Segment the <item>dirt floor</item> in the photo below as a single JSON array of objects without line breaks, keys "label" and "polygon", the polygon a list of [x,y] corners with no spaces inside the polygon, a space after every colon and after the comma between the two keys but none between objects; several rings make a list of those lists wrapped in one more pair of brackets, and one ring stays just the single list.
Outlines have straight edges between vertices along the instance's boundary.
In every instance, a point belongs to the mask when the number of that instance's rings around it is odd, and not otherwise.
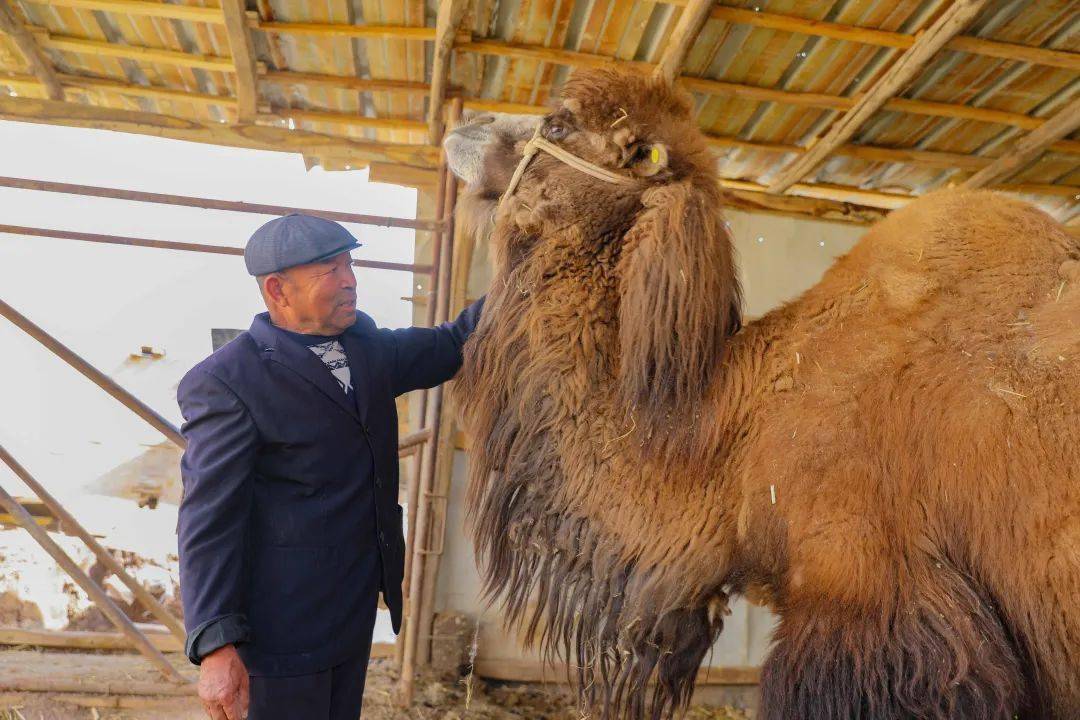
[{"label": "dirt floor", "polygon": [[[0,720],[203,720],[205,716],[194,697],[154,697],[87,692],[79,690],[78,683],[83,681],[87,690],[109,686],[120,689],[154,681],[154,673],[142,659],[131,655],[43,652],[32,650],[0,651]],[[391,660],[372,660],[362,718],[366,720],[580,720],[584,717],[564,688],[554,685],[491,683],[478,679],[455,681],[421,677],[416,686],[416,701],[411,709],[398,708],[393,699],[397,678]],[[36,677],[56,679],[73,678],[72,692],[26,692],[17,688]],[[685,716],[687,720],[746,720],[748,716],[733,709],[695,707]]]}]

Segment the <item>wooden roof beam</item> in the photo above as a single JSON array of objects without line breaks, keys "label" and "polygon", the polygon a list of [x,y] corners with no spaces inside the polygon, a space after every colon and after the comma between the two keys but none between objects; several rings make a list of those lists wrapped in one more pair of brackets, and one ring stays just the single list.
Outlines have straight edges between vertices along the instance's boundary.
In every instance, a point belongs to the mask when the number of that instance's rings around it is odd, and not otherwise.
[{"label": "wooden roof beam", "polygon": [[10,37],[24,58],[29,69],[42,84],[48,96],[54,100],[64,100],[63,89],[52,63],[35,40],[28,28],[9,0],[0,0],[0,30]]},{"label": "wooden roof beam", "polygon": [[290,34],[302,34],[333,37],[345,37],[365,39],[374,38],[386,38],[420,40],[435,40],[436,28],[416,26],[380,25],[359,25],[344,23],[317,23],[262,21],[254,17],[248,21],[251,27],[267,33]]},{"label": "wooden roof beam", "polygon": [[52,34],[44,28],[34,27],[30,30],[37,36],[41,45],[46,48],[67,52],[81,54],[125,58],[143,62],[160,63],[220,72],[231,73],[236,70],[231,58],[196,54],[178,51],[136,46],[64,35]]},{"label": "wooden roof beam", "polygon": [[769,188],[769,192],[776,194],[783,193],[816,168],[838,147],[850,139],[867,120],[907,85],[936,53],[965,27],[986,4],[988,0],[956,0],[941,15],[893,65],[856,101],[854,106],[834,123],[826,134],[818,139],[807,152],[781,171]]},{"label": "wooden roof beam", "polygon": [[273,120],[290,119],[299,122],[328,123],[360,128],[412,131],[426,131],[429,125],[424,121],[396,118],[366,116],[353,113],[326,110],[294,108],[275,108],[269,113],[262,116]]},{"label": "wooden roof beam", "polygon": [[292,153],[309,153],[342,159],[360,165],[375,161],[429,168],[436,166],[438,155],[436,148],[424,145],[406,145],[372,142],[279,127],[258,125],[241,127],[218,123],[205,123],[173,116],[33,98],[16,98],[0,95],[0,120],[10,120],[123,132],[224,146]]},{"label": "wooden roof beam", "polygon": [[249,31],[245,0],[220,0],[222,11],[224,15],[226,31],[234,64],[237,92],[237,113],[239,122],[247,124],[253,123],[258,112],[258,94],[256,54]]},{"label": "wooden roof beam", "polygon": [[[915,44],[917,35],[830,22],[788,15],[764,12],[757,12],[744,8],[716,5],[709,14],[712,18],[734,23],[877,46],[907,50]],[[1080,71],[1080,53],[1017,44],[961,35],[950,39],[945,45],[945,49],[1015,61]]]},{"label": "wooden roof beam", "polygon": [[1010,153],[1001,157],[966,180],[962,186],[971,188],[982,187],[1010,176],[1033,160],[1057,141],[1062,139],[1080,127],[1080,94],[1056,113],[1040,127],[1018,140]]},{"label": "wooden roof beam", "polygon": [[94,10],[132,15],[155,17],[216,24],[224,24],[225,20],[221,8],[203,7],[146,0],[26,0],[31,3],[87,10]]},{"label": "wooden roof beam", "polygon": [[708,18],[715,0],[689,0],[668,40],[667,44],[659,62],[653,73],[654,77],[661,78],[671,85],[681,73],[684,61]]},{"label": "wooden roof beam", "polygon": [[433,55],[430,95],[428,110],[428,142],[433,145],[437,145],[441,142],[445,129],[444,116],[444,104],[448,86],[453,45],[457,30],[463,18],[468,4],[467,0],[440,0],[437,13],[435,43]]}]

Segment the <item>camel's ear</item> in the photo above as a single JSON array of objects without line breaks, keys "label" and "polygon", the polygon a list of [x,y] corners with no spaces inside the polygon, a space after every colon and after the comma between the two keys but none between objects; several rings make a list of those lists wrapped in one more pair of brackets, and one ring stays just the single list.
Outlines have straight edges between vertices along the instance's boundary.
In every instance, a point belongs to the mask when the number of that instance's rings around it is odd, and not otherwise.
[{"label": "camel's ear", "polygon": [[647,434],[675,424],[692,424],[694,411],[719,369],[727,338],[740,328],[741,297],[731,238],[722,215],[720,199],[713,183],[685,181],[648,189],[642,197],[644,208],[626,236],[620,260],[620,382],[622,397],[640,429],[644,420]]}]

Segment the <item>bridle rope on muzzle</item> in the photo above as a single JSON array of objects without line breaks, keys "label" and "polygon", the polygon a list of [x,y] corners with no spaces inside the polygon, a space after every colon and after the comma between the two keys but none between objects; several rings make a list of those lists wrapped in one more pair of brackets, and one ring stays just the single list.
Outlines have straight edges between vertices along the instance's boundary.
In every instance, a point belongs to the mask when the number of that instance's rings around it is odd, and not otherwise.
[{"label": "bridle rope on muzzle", "polygon": [[536,130],[524,149],[523,156],[517,166],[508,186],[501,197],[499,202],[500,208],[507,199],[514,194],[528,165],[536,155],[542,150],[562,162],[590,176],[613,184],[628,185],[636,185],[640,180],[616,173],[598,165],[590,162],[552,143],[541,136],[542,123]]}]

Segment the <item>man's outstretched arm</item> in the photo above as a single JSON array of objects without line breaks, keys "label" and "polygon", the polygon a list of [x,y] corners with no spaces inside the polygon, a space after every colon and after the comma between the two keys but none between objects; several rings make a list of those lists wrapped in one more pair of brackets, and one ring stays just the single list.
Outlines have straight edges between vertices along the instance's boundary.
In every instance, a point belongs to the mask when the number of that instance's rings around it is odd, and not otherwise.
[{"label": "man's outstretched arm", "polygon": [[391,334],[395,345],[394,382],[394,394],[399,395],[416,389],[434,387],[452,378],[461,367],[463,346],[480,321],[485,298],[481,298],[467,308],[453,321],[431,328],[416,327],[382,331]]}]

